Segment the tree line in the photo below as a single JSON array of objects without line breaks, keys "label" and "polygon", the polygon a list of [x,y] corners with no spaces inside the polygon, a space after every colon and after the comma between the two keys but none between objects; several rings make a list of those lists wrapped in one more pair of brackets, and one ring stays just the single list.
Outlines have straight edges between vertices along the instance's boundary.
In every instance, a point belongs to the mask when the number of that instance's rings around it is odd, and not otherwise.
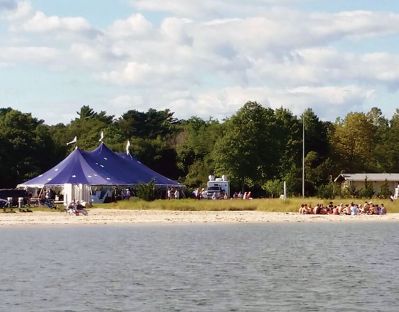
[{"label": "tree line", "polygon": [[104,142],[113,150],[124,151],[127,140],[131,142],[130,151],[144,164],[164,175],[180,181],[188,187],[205,186],[209,173],[218,176],[227,175],[231,181],[233,190],[251,190],[255,196],[278,196],[282,190],[282,182],[286,181],[289,195],[300,195],[302,187],[302,126],[305,131],[305,188],[307,196],[323,193],[340,172],[399,172],[399,108],[390,119],[385,118],[380,109],[374,106],[368,113],[356,112],[349,113],[343,118],[337,118],[334,122],[322,120],[309,108],[300,117],[285,108],[272,109],[255,102],[247,102],[232,116],[222,121],[211,118],[207,120],[196,117],[177,119],[169,109],[161,110],[149,109],[146,113],[131,109],[118,118],[103,111],[97,112],[88,106],[82,106],[76,117],[67,124],[48,125],[30,114],[7,108],[0,108],[0,188],[13,187],[49,169],[68,155],[74,147],[65,145],[73,136],[78,136],[78,147],[89,151],[97,146],[100,132],[105,134]]}]

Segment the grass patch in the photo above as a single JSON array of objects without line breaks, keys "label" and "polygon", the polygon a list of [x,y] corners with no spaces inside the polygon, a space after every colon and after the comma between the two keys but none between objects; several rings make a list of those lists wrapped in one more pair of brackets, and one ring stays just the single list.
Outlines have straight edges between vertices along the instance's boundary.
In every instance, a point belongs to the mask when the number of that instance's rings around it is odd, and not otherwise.
[{"label": "grass patch", "polygon": [[[316,198],[291,198],[286,200],[276,199],[264,199],[242,200],[237,199],[225,200],[199,200],[191,199],[169,200],[157,200],[150,202],[137,199],[131,199],[131,200],[105,204],[95,204],[94,208],[117,209],[140,210],[164,210],[187,211],[247,211],[252,210],[270,212],[297,212],[302,203],[310,204],[314,207],[318,203],[328,204],[331,200],[323,200]],[[389,200],[372,199],[373,203],[384,204],[388,212],[399,212],[399,200],[393,202]],[[363,204],[367,199],[337,199],[332,201],[336,205],[340,203],[350,204],[352,201],[359,204]]]}]

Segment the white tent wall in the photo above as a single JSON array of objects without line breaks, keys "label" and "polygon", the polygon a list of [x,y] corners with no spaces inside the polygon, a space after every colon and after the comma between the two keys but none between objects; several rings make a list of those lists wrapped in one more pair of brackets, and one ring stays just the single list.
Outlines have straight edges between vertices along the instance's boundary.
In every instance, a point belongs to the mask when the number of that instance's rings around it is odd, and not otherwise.
[{"label": "white tent wall", "polygon": [[68,206],[73,200],[83,202],[81,201],[90,202],[90,199],[91,189],[90,185],[82,184],[64,184],[64,191],[63,189],[64,197],[64,206]]}]

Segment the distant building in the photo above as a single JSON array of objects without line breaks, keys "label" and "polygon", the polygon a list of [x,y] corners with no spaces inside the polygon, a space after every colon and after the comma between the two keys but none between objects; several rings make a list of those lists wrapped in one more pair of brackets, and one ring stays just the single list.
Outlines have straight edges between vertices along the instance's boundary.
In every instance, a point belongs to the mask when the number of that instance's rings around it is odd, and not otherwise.
[{"label": "distant building", "polygon": [[387,183],[390,191],[394,194],[396,189],[399,184],[399,173],[344,173],[336,177],[334,181],[340,184],[342,189],[348,188],[355,188],[356,190],[360,190],[365,188],[365,182],[366,180],[371,183],[375,192],[378,193],[381,191],[381,186]]}]

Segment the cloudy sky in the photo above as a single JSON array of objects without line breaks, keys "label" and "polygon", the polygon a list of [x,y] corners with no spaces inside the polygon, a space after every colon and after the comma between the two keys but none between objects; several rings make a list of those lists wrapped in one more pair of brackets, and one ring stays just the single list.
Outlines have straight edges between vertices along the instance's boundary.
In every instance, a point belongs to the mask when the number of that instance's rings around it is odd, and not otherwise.
[{"label": "cloudy sky", "polygon": [[173,110],[177,118],[187,118],[194,115],[204,118],[213,117],[219,119],[231,116],[249,99],[274,108],[284,106],[298,115],[309,106],[324,120],[332,120],[351,111],[367,111],[374,106],[379,106],[388,118],[399,106],[399,1],[385,0],[186,0],[80,0],[40,0],[30,1],[0,0],[0,107],[12,107],[45,120],[49,124],[70,122],[82,105],[89,105],[97,111],[104,110],[117,117],[131,108],[144,112],[150,108]]}]

